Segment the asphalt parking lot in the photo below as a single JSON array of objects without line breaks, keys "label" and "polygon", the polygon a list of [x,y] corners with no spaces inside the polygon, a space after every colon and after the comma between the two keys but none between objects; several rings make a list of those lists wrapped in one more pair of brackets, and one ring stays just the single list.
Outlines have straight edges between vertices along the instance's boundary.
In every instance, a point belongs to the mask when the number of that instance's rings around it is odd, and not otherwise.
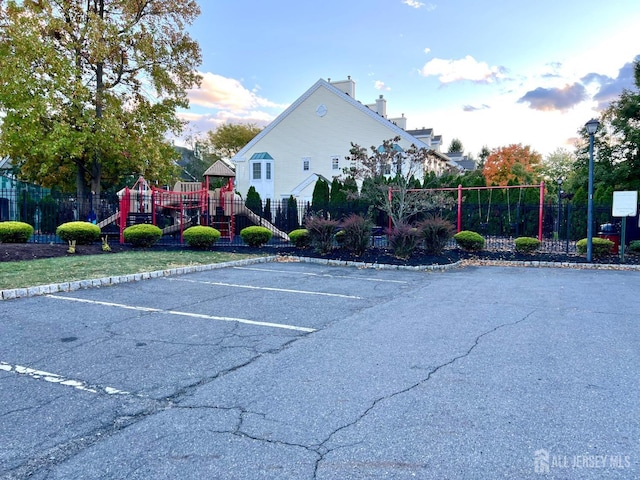
[{"label": "asphalt parking lot", "polygon": [[0,302],[0,479],[418,479],[640,478],[640,320],[638,272],[549,268],[469,267],[434,273],[366,269],[288,262],[221,269],[98,288]]}]

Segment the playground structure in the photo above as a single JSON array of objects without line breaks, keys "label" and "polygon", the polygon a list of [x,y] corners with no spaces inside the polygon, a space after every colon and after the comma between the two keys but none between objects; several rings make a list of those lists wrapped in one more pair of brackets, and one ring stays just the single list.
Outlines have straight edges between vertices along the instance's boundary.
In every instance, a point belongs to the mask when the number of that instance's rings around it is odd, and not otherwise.
[{"label": "playground structure", "polygon": [[210,177],[206,176],[206,182],[177,182],[171,191],[151,186],[143,177],[139,177],[132,188],[126,187],[118,192],[119,204],[119,211],[97,223],[101,229],[114,223],[119,226],[120,243],[124,243],[124,231],[126,227],[136,224],[144,223],[156,225],[162,228],[163,235],[173,235],[179,233],[182,243],[184,229],[194,225],[210,226],[219,230],[222,238],[233,239],[235,233],[235,215],[244,215],[255,224],[269,229],[275,237],[289,242],[288,235],[246,207],[242,199],[234,190],[232,177],[228,178],[227,184],[222,187],[210,190]]},{"label": "playground structure", "polygon": [[[523,189],[539,189],[538,220],[537,237],[541,242],[543,238],[543,223],[544,201],[544,181],[536,185],[520,185],[464,187],[460,184],[458,187],[425,189],[411,189],[407,192],[457,192],[457,217],[456,222],[457,232],[463,231],[463,210],[464,198],[463,193],[469,191],[476,191],[478,194],[478,204],[480,223],[480,228],[486,228],[489,221],[491,210],[491,193],[496,189],[507,191],[507,203],[509,200],[509,190],[514,189],[518,189],[521,197]],[[486,214],[486,221],[483,222],[484,217],[479,198],[480,191],[489,191],[489,202]],[[397,190],[389,189],[388,194],[388,199],[390,205],[393,200],[393,193]],[[511,211],[511,207],[508,203],[508,223],[512,224]],[[391,220],[390,218],[388,228],[392,228]]]}]

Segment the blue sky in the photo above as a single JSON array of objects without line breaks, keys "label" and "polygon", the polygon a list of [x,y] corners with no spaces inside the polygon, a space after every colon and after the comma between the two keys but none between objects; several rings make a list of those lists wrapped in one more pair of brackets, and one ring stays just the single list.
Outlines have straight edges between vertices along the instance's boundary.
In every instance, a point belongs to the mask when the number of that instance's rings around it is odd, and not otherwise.
[{"label": "blue sky", "polygon": [[287,0],[198,0],[203,14],[188,30],[202,47],[203,63],[200,70],[204,78],[201,89],[190,92],[191,108],[181,114],[191,122],[187,134],[197,137],[225,122],[267,124],[319,79],[345,80],[349,75],[356,83],[356,99],[367,105],[382,94],[387,100],[387,112],[390,117],[406,116],[408,129],[427,127],[442,135],[444,152],[454,137],[462,141],[466,152],[477,155],[483,145],[494,148],[520,142],[545,155],[560,147],[572,150],[578,129],[625,89],[633,87],[632,62],[640,53],[640,2],[636,0],[536,0],[432,0],[354,0],[310,2]]}]

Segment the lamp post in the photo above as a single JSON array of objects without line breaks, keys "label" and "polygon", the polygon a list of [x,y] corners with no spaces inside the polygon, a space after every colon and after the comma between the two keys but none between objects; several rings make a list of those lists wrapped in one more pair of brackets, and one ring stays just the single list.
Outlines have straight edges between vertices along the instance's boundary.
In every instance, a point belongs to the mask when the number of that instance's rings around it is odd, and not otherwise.
[{"label": "lamp post", "polygon": [[557,232],[558,240],[560,239],[561,221],[561,200],[563,179],[559,178],[557,179],[558,189],[558,206],[557,227]]},{"label": "lamp post", "polygon": [[587,261],[592,262],[593,246],[593,242],[592,238],[593,234],[593,205],[594,159],[594,136],[599,126],[599,121],[596,119],[592,119],[585,124],[587,132],[589,135],[589,169],[588,192],[588,204],[587,247]]}]

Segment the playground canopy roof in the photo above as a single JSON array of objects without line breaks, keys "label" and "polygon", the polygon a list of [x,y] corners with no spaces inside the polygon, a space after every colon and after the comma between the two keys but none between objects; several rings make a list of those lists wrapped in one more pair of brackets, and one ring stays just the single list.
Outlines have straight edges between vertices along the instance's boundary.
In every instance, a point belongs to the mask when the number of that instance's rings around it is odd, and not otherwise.
[{"label": "playground canopy roof", "polygon": [[204,176],[221,177],[235,177],[235,173],[226,163],[221,160],[218,160],[212,165],[204,172]]}]

